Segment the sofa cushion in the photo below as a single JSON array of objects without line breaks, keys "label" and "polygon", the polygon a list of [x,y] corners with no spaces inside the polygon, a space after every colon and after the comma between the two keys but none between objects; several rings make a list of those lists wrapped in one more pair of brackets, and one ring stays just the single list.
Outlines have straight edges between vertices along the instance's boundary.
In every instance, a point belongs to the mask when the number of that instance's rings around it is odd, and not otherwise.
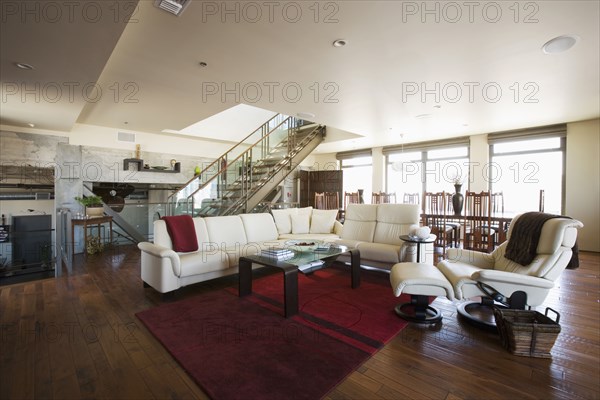
[{"label": "sofa cushion", "polygon": [[293,214],[297,214],[298,210],[297,208],[291,208],[287,209],[275,209],[271,211],[279,234],[287,234],[291,233],[292,229],[291,216]]},{"label": "sofa cushion", "polygon": [[401,235],[408,234],[411,224],[419,224],[420,214],[419,206],[416,204],[380,204],[377,209],[377,223],[374,234],[373,242],[378,243],[382,243],[396,245],[400,245],[403,243],[399,237]]},{"label": "sofa cushion", "polygon": [[237,216],[224,216],[208,217],[204,218],[206,225],[210,242],[214,243],[221,248],[231,247],[243,245],[247,243],[247,239],[241,217]]},{"label": "sofa cushion", "polygon": [[[173,249],[173,245],[167,230],[164,220],[155,220],[153,226],[154,224],[154,238],[153,240],[154,244],[165,247],[169,249]],[[196,235],[198,242],[199,248],[201,249],[203,243],[210,241],[210,238],[203,218],[195,217],[193,219]]]},{"label": "sofa cushion", "polygon": [[220,250],[208,251],[180,254],[181,270],[180,278],[221,270],[224,270],[230,267],[227,255]]},{"label": "sofa cushion", "polygon": [[166,227],[172,242],[173,250],[177,252],[194,252],[198,250],[198,242],[192,217],[188,215],[177,215],[175,216],[167,216],[160,218],[165,221]]},{"label": "sofa cushion", "polygon": [[274,240],[278,239],[278,231],[272,215],[268,213],[257,213],[253,214],[239,214],[245,229],[246,238],[249,243],[254,242],[260,242]]},{"label": "sofa cushion", "polygon": [[386,244],[380,243],[372,243],[362,242],[357,244],[357,248],[360,250],[361,259],[368,260],[374,260],[386,263],[396,263],[400,262],[400,252],[401,246],[397,245]]},{"label": "sofa cushion", "polygon": [[301,208],[297,209],[297,214],[290,214],[292,224],[292,228],[291,233],[296,234],[305,234],[310,232],[310,222],[312,211],[312,207]]},{"label": "sofa cushion", "polygon": [[338,212],[338,210],[323,210],[315,209],[312,211],[312,215],[310,223],[310,233],[319,234],[327,234],[333,231]]},{"label": "sofa cushion", "polygon": [[320,234],[306,233],[308,234],[283,234],[279,236],[279,239],[288,240],[319,240],[331,242],[335,241],[340,237],[334,233]]},{"label": "sofa cushion", "polygon": [[362,204],[348,204],[346,211],[346,215],[341,239],[359,241],[372,242],[376,226],[377,212],[378,205]]}]

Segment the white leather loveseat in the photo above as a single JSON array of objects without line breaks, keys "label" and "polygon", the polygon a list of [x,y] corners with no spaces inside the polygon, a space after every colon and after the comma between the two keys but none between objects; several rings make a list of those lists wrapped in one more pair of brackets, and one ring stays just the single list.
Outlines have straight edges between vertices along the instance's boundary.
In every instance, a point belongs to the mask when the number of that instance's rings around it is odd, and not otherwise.
[{"label": "white leather loveseat", "polygon": [[144,283],[164,294],[184,286],[238,272],[238,260],[240,256],[257,254],[264,248],[285,246],[286,241],[292,239],[329,241],[360,249],[361,263],[389,269],[396,263],[403,261],[413,261],[414,251],[406,250],[398,236],[407,233],[410,225],[418,223],[419,215],[418,205],[399,204],[365,205],[354,204],[347,207],[345,227],[335,220],[337,210],[315,210],[308,208],[285,210],[273,210],[273,214],[263,213],[199,218],[193,218],[199,250],[188,253],[175,252],[164,221],[158,220],[154,222],[154,243],[144,242],[138,244],[141,254],[141,277]]}]

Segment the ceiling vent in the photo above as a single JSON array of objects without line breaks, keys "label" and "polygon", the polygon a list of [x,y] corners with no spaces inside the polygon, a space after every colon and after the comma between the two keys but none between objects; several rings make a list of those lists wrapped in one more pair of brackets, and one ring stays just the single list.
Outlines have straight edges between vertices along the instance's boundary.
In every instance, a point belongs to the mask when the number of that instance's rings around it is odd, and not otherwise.
[{"label": "ceiling vent", "polygon": [[123,142],[130,142],[135,143],[135,134],[123,132],[118,132],[118,135],[117,140]]},{"label": "ceiling vent", "polygon": [[155,4],[157,7],[162,9],[177,16],[181,15],[186,6],[192,1],[190,0],[155,0]]}]

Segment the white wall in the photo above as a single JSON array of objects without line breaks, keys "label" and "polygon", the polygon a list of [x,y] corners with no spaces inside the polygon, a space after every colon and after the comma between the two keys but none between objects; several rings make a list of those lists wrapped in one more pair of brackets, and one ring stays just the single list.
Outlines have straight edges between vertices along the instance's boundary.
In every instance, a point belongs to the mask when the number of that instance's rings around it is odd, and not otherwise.
[{"label": "white wall", "polygon": [[487,173],[487,166],[489,162],[489,152],[487,140],[487,134],[482,134],[478,135],[474,135],[470,137],[470,154],[469,161],[472,168],[469,178],[470,180],[466,188],[462,189],[477,192],[485,191],[489,190],[489,179]]},{"label": "white wall", "polygon": [[385,157],[383,154],[383,147],[372,148],[372,163],[373,167],[372,176],[372,185],[371,192],[381,192],[385,190]]},{"label": "white wall", "polygon": [[579,249],[600,252],[600,119],[577,122],[567,124],[567,133],[566,182],[565,214],[583,222],[585,226],[579,231],[578,242]]},{"label": "white wall", "polygon": [[[69,144],[96,147],[101,147],[115,149],[120,149],[129,151],[132,158],[135,151],[135,145],[140,144],[142,152],[168,153],[182,155],[210,158],[217,158],[233,146],[234,143],[203,140],[191,137],[172,135],[156,134],[144,132],[138,132],[125,129],[117,130],[110,128],[90,125],[76,124],[69,134]],[[119,131],[136,134],[135,143],[118,141],[117,136]]]}]

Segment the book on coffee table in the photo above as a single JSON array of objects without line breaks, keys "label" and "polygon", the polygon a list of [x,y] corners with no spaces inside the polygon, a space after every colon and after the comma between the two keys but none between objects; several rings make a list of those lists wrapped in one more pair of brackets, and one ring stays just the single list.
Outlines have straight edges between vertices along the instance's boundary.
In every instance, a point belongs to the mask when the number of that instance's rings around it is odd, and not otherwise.
[{"label": "book on coffee table", "polygon": [[267,250],[262,250],[261,252],[261,256],[279,260],[285,260],[294,257],[294,252],[288,249],[269,249]]},{"label": "book on coffee table", "polygon": [[323,260],[317,260],[312,262],[298,266],[298,270],[305,274],[312,272],[319,269],[325,264]]}]

